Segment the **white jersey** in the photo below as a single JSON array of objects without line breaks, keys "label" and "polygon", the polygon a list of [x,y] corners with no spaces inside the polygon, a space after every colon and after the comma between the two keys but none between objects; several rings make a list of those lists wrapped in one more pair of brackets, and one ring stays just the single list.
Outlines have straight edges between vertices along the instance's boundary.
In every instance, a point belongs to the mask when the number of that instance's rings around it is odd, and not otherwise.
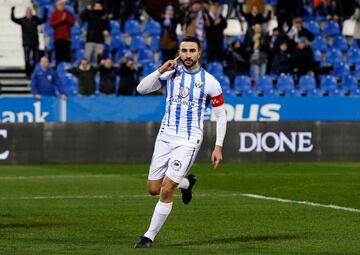
[{"label": "white jersey", "polygon": [[159,133],[159,137],[176,142],[183,143],[190,143],[194,145],[200,145],[203,136],[204,115],[207,105],[211,102],[214,107],[223,104],[222,91],[219,82],[210,74],[200,67],[197,71],[191,73],[181,66],[176,69],[176,70],[162,74],[159,81],[166,87],[166,111],[162,121]]}]

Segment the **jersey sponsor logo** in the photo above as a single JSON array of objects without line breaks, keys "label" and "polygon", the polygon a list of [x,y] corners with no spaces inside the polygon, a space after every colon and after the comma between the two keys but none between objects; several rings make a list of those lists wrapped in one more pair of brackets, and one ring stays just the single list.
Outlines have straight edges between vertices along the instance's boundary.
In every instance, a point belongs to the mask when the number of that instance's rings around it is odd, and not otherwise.
[{"label": "jersey sponsor logo", "polygon": [[170,100],[174,103],[179,103],[186,106],[191,107],[195,107],[198,105],[194,102],[190,101],[188,101],[178,98],[173,98]]},{"label": "jersey sponsor logo", "polygon": [[178,160],[173,160],[175,161],[171,162],[171,167],[176,171],[180,170],[181,168],[181,162]]},{"label": "jersey sponsor logo", "polygon": [[203,82],[201,81],[196,81],[195,84],[194,84],[196,88],[201,88],[203,84]]},{"label": "jersey sponsor logo", "polygon": [[258,132],[254,134],[249,132],[239,132],[240,141],[240,145],[239,152],[243,153],[256,152],[266,152],[270,153],[277,152],[285,152],[290,151],[294,153],[296,152],[300,152],[304,153],[313,151],[314,146],[312,142],[312,132],[292,132],[288,135],[283,132],[276,133],[274,132],[270,132],[262,133]]},{"label": "jersey sponsor logo", "polygon": [[179,95],[183,98],[187,97],[188,96],[190,91],[189,88],[185,87],[181,87],[179,93]]}]

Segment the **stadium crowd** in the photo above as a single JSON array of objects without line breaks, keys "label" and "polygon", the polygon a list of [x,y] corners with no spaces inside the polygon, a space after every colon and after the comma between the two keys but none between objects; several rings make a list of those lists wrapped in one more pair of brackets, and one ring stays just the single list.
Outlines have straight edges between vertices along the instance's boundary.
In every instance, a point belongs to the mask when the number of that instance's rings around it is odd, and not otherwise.
[{"label": "stadium crowd", "polygon": [[[225,93],[231,95],[360,95],[357,78],[360,78],[360,0],[254,0],[240,1],[236,0],[190,1],[168,0],[164,1],[146,0],[104,0],[100,1],[86,0],[34,0],[34,6],[38,13],[37,17],[32,7],[27,8],[24,18],[16,18],[12,7],[11,19],[22,26],[22,33],[27,75],[32,79],[33,94],[37,96],[44,95],[136,95],[136,86],[140,78],[150,73],[163,62],[175,58],[179,42],[184,35],[196,35],[204,45],[202,65],[219,80]],[[235,18],[243,30],[246,26],[245,34],[239,30],[238,35],[225,36],[224,31]],[[343,36],[342,31],[345,21],[350,18],[354,19],[355,29],[353,36]],[[42,26],[41,30],[45,38],[45,50],[39,51],[38,26]],[[227,13],[222,9],[226,5]]]}]

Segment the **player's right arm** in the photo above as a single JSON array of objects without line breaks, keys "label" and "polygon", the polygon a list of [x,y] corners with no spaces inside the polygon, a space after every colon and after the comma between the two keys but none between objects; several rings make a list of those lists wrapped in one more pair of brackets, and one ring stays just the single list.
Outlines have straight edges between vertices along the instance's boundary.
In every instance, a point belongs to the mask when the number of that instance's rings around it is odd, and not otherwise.
[{"label": "player's right arm", "polygon": [[179,57],[178,57],[173,60],[169,60],[166,62],[160,67],[155,71],[144,78],[142,80],[137,87],[137,90],[139,94],[148,94],[158,90],[161,88],[161,84],[160,79],[165,80],[170,79],[171,75],[167,75],[167,73],[172,74],[175,69],[176,69],[177,65],[177,61]]}]

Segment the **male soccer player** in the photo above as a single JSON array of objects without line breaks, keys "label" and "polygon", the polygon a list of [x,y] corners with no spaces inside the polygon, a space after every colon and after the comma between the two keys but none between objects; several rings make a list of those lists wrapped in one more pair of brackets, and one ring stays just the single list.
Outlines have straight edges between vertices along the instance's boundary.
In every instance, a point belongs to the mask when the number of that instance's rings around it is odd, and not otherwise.
[{"label": "male soccer player", "polygon": [[[147,94],[166,86],[167,95],[166,102],[166,110],[156,141],[148,178],[148,190],[151,195],[161,195],[155,208],[149,228],[134,248],[150,248],[154,239],[171,211],[173,198],[177,188],[181,189],[183,203],[188,204],[192,199],[192,188],[197,180],[193,174],[185,177],[194,161],[201,144],[203,136],[203,125],[204,112],[210,99],[217,120],[216,131],[216,143],[211,158],[212,163],[216,168],[222,159],[222,146],[226,131],[226,116],[221,87],[217,80],[200,66],[199,61],[201,54],[201,45],[199,39],[195,37],[185,37],[182,41],[179,48],[179,55],[176,59],[167,61],[158,69],[144,78],[137,87],[137,91],[141,94]],[[180,58],[183,65],[178,66],[176,61]]]}]

